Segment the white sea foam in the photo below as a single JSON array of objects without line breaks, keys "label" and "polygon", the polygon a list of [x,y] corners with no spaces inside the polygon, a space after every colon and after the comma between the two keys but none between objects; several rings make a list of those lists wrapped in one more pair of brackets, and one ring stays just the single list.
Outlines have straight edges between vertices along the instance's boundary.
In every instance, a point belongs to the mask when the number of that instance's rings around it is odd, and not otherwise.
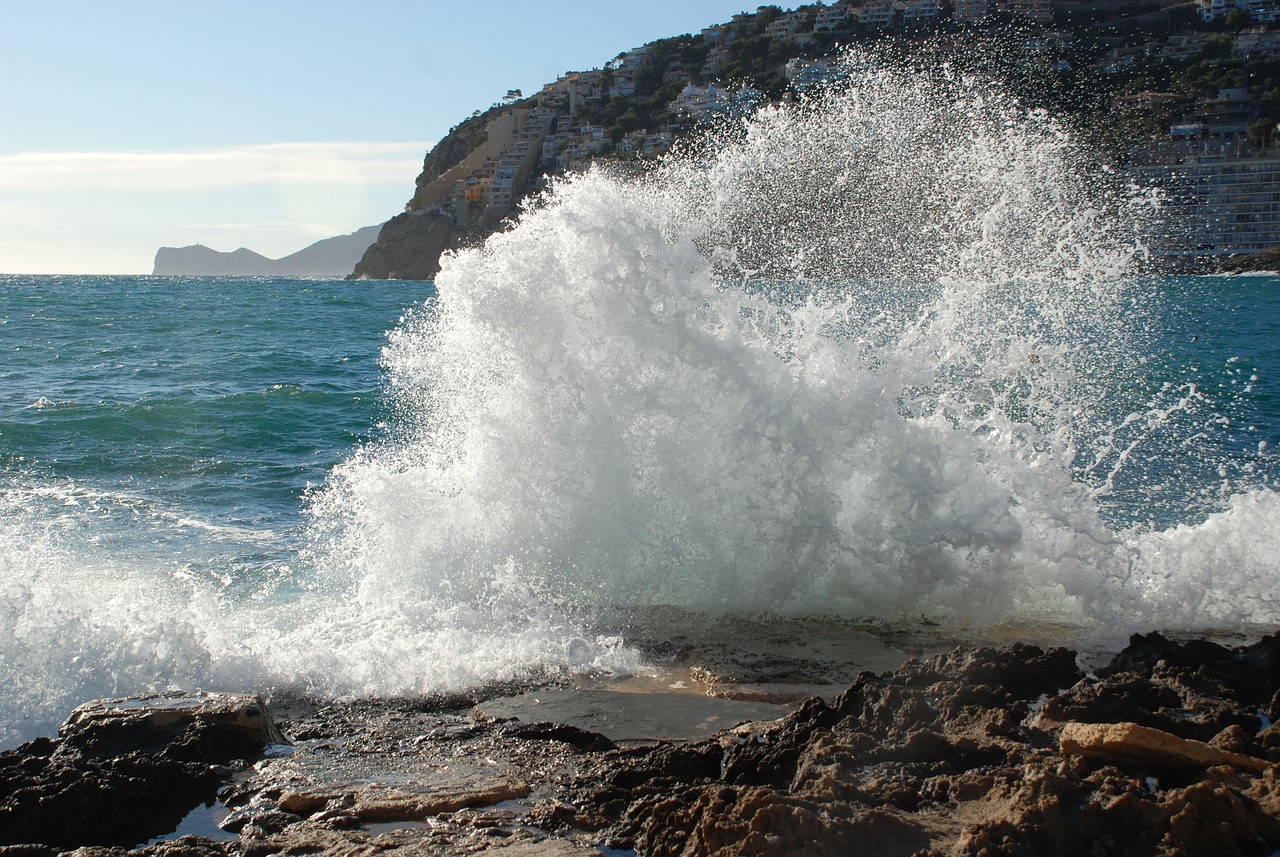
[{"label": "white sea foam", "polygon": [[[45,731],[82,698],[159,686],[234,687],[300,684],[331,695],[436,692],[546,671],[629,671],[638,661],[622,640],[588,631],[595,608],[661,605],[716,612],[890,619],[924,615],[980,624],[1026,615],[1060,617],[1110,634],[1157,625],[1197,628],[1277,624],[1277,494],[1195,439],[1208,433],[1205,397],[1191,385],[1148,378],[1149,293],[1133,268],[1143,254],[1137,226],[1150,202],[1104,180],[1058,123],[940,68],[914,74],[860,58],[852,83],[792,106],[768,108],[641,178],[596,172],[564,182],[513,229],[445,260],[435,300],[403,321],[383,356],[396,413],[394,436],[356,452],[311,500],[313,548],[288,565],[288,595],[231,594],[218,575],[185,575],[181,566],[119,560],[97,543],[88,506],[62,508],[90,531],[70,540],[16,492],[0,517],[0,626],[7,641],[0,664],[0,744]],[[1157,486],[1185,512],[1172,529],[1142,525],[1141,498]],[[1214,478],[1184,484],[1180,459],[1200,458]],[[181,514],[153,515],[154,527],[193,530]]]},{"label": "white sea foam", "polygon": [[[351,604],[343,588],[267,597],[232,595],[222,575],[134,555],[125,560],[101,544],[102,522],[88,506],[67,507],[55,518],[33,501],[33,494],[15,488],[0,492],[0,624],[4,641],[0,652],[0,748],[52,731],[75,705],[88,699],[167,689],[261,690],[290,685],[329,695],[409,694],[453,691],[492,682],[553,672],[626,672],[637,668],[640,662],[616,638],[584,634],[559,615],[548,599],[524,593],[525,583],[509,569],[497,569],[481,598],[466,603],[408,597],[380,604]],[[148,533],[153,539],[180,533],[187,525],[168,516],[151,516]]]},{"label": "white sea foam", "polygon": [[[1114,630],[1158,622],[1274,621],[1262,595],[1227,615],[1220,604],[1188,605],[1163,578],[1190,579],[1169,556],[1176,544],[1115,525],[1117,485],[1178,445],[1201,400],[1193,385],[1145,389],[1148,294],[1133,265],[1144,257],[1138,229],[1151,201],[1105,181],[1058,123],[940,70],[931,81],[889,68],[862,67],[853,83],[795,106],[771,108],[640,180],[595,173],[563,184],[512,231],[448,260],[437,281],[440,299],[400,328],[385,356],[401,411],[402,437],[362,453],[338,471],[316,510],[365,600],[469,598],[505,562],[576,604],[673,604],[701,610],[882,618],[929,614],[980,624],[1049,609]],[[1266,593],[1276,575],[1261,553],[1238,553],[1240,578]],[[1185,486],[1186,514],[1203,517],[1216,486]],[[1231,510],[1191,529],[1247,525]]]}]

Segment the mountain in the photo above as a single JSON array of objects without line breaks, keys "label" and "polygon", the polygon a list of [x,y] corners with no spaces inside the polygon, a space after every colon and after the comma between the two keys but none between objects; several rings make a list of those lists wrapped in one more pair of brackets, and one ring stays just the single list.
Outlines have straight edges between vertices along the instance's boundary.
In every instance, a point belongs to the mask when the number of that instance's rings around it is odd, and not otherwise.
[{"label": "mountain", "polygon": [[246,248],[224,252],[200,245],[177,248],[161,247],[156,254],[153,275],[226,276],[263,276],[338,277],[348,275],[377,238],[381,226],[376,225],[363,228],[353,233],[321,240],[285,257],[273,260]]}]

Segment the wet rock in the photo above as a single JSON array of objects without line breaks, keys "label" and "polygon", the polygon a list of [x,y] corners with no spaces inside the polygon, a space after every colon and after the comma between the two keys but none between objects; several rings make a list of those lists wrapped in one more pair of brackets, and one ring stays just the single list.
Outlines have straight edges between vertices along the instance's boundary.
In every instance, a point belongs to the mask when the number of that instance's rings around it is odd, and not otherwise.
[{"label": "wet rock", "polygon": [[59,731],[61,753],[73,753],[88,758],[107,758],[133,752],[211,763],[223,763],[254,758],[268,745],[288,743],[272,720],[263,701],[255,696],[220,693],[167,693],[124,699],[107,699],[87,703],[75,709]]},{"label": "wet rock", "polygon": [[[907,661],[891,672],[863,672],[841,692],[812,697],[795,707],[754,711],[743,701],[714,710],[664,677],[654,693],[556,689],[492,692],[503,699],[321,701],[275,700],[281,722],[298,740],[293,753],[260,760],[219,792],[238,840],[218,844],[188,837],[134,851],[160,856],[406,854],[582,855],[603,846],[644,855],[846,854],[885,855],[1134,855],[1269,854],[1280,850],[1280,731],[1270,724],[1280,699],[1276,638],[1242,648],[1144,635],[1094,675],[1084,675],[1070,650],[1019,645],[1002,648],[964,646]],[[71,725],[59,740],[32,742],[11,768],[36,771],[64,757],[118,765],[130,755],[110,756],[118,732]],[[163,761],[182,766],[187,755],[235,759],[234,743],[196,739],[184,724],[153,724],[169,737],[142,741]]]},{"label": "wet rock", "polygon": [[194,807],[214,799],[219,784],[270,744],[284,741],[259,698],[224,694],[167,694],[134,699],[94,701],[76,709],[60,731],[58,739],[39,739],[0,755],[0,846],[33,843],[69,848],[85,845],[133,845],[169,831]]},{"label": "wet rock", "polygon": [[495,779],[488,781],[473,781],[453,787],[431,783],[416,784],[408,788],[392,788],[376,784],[367,785],[353,791],[316,789],[284,792],[278,800],[279,810],[296,815],[313,815],[334,806],[342,808],[341,814],[364,822],[417,821],[469,807],[486,806],[527,796],[531,790],[526,784]]},{"label": "wet rock", "polygon": [[600,751],[617,749],[617,745],[606,736],[567,724],[543,722],[526,724],[517,722],[502,730],[503,734],[525,740],[546,740],[562,742],[587,751]]},{"label": "wet rock", "polygon": [[790,712],[793,707],[752,701],[714,698],[685,693],[633,693],[599,689],[548,689],[514,696],[488,700],[475,707],[474,714],[479,720],[500,721],[514,718],[527,723],[554,722],[601,735],[617,744],[651,743],[662,740],[695,740],[709,738],[716,733],[745,721],[774,720]]},{"label": "wet rock", "polygon": [[1178,643],[1155,633],[1133,636],[1128,647],[1097,673],[1099,681],[1080,684],[1047,703],[1042,715],[1061,722],[1135,723],[1194,740],[1210,741],[1227,729],[1237,727],[1249,735],[1258,735],[1280,683],[1280,637],[1274,634],[1246,647],[1232,649],[1204,639]]},{"label": "wet rock", "polygon": [[[655,762],[658,749],[608,757],[609,767],[577,793],[578,821],[594,803],[617,819],[600,830],[614,846],[654,855],[726,855],[782,853],[896,855],[1013,855],[1271,853],[1280,846],[1276,766],[1269,763],[1254,706],[1268,703],[1278,689],[1270,640],[1242,650],[1140,637],[1094,680],[1078,670],[1073,653],[1063,649],[962,647],[927,659],[908,661],[894,673],[864,674],[830,703],[814,698],[780,722],[720,735],[720,771],[704,764],[684,772]],[[1100,722],[1126,712],[1157,725],[1181,716],[1188,732],[1207,733],[1205,741],[1139,723],[1063,722],[1064,712],[1081,712]],[[682,748],[692,758],[711,741]]]}]

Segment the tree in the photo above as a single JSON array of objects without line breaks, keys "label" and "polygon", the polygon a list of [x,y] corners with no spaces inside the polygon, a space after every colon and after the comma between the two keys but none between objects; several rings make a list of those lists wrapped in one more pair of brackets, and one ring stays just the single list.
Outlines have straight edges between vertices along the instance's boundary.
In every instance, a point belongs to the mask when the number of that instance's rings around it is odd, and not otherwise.
[{"label": "tree", "polygon": [[1241,7],[1237,6],[1227,13],[1225,23],[1227,31],[1240,32],[1253,24],[1252,17],[1249,11]]}]

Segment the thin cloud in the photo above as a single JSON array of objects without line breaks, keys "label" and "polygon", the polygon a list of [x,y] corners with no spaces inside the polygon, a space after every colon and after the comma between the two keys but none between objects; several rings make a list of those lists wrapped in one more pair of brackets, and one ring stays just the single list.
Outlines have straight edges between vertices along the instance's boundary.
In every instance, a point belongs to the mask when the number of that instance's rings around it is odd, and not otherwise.
[{"label": "thin cloud", "polygon": [[421,169],[423,154],[429,146],[421,142],[303,143],[274,144],[199,151],[165,152],[27,152],[0,156],[0,191],[117,190],[139,191],[210,190],[238,186],[287,184],[317,186],[358,183],[366,186],[392,184],[408,185]]}]

